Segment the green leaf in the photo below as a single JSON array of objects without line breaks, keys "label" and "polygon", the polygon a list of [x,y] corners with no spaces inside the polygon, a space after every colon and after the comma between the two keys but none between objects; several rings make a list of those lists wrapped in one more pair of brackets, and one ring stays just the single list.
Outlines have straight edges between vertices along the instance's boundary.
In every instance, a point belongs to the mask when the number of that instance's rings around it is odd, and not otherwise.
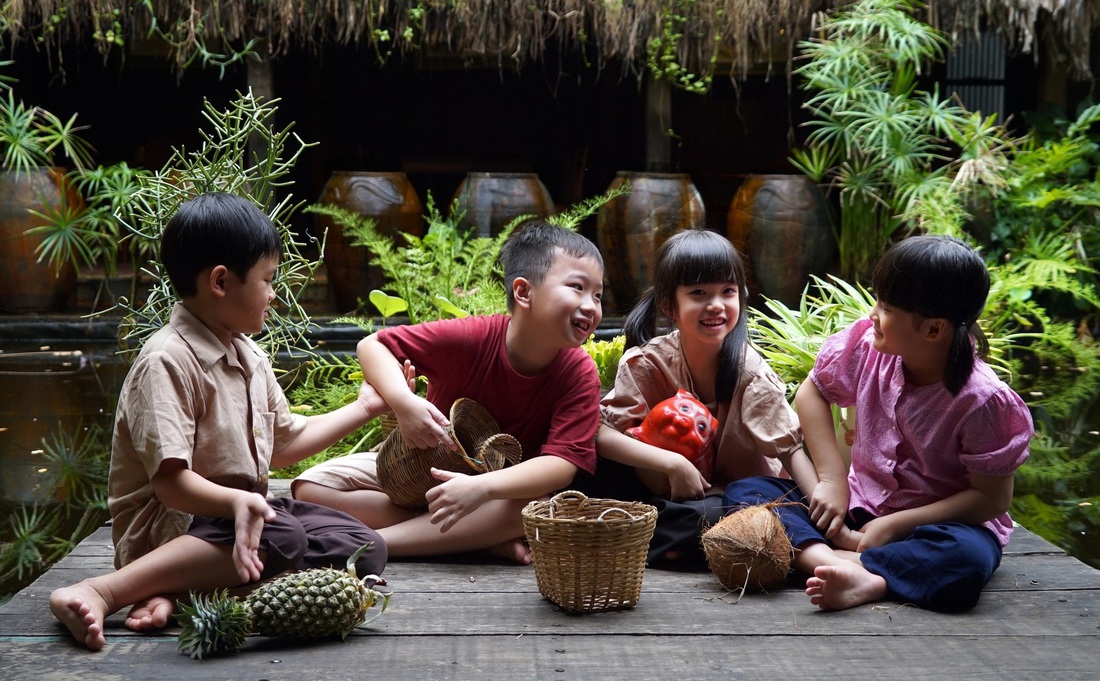
[{"label": "green leaf", "polygon": [[370,302],[375,306],[384,317],[389,317],[408,310],[408,304],[404,299],[395,296],[391,296],[380,290],[376,289],[370,292],[369,297]]},{"label": "green leaf", "polygon": [[470,316],[467,312],[459,307],[443,296],[436,294],[433,299],[433,305],[434,305],[443,312],[451,315],[457,318],[462,318]]}]

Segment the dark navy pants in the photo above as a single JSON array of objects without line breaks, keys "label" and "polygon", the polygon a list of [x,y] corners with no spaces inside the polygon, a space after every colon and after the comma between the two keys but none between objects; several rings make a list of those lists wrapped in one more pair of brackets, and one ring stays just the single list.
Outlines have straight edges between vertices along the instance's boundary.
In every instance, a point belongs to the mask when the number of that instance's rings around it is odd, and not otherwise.
[{"label": "dark navy pants", "polygon": [[[885,578],[889,599],[936,611],[961,611],[975,606],[982,590],[1001,562],[1002,549],[995,535],[984,527],[953,522],[918,526],[909,537],[861,552],[860,559],[867,571]],[[811,542],[829,543],[810,520],[805,498],[798,492],[792,481],[773,477],[753,477],[730,483],[725,489],[724,504],[731,509],[779,500],[800,502],[775,508],[794,547],[798,549]],[[875,516],[859,508],[850,512],[845,524],[857,531]]]}]

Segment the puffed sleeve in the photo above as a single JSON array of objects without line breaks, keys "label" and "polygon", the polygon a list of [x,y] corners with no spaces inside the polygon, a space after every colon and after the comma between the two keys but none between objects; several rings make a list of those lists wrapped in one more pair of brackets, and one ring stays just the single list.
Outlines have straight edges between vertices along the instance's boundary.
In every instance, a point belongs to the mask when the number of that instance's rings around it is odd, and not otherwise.
[{"label": "puffed sleeve", "polygon": [[995,476],[1009,476],[1029,457],[1029,446],[1034,430],[1030,413],[1022,399],[1005,385],[996,392],[982,405],[974,410],[963,425],[960,436],[961,453],[960,460],[967,469],[980,475]]},{"label": "puffed sleeve", "polygon": [[873,351],[870,338],[872,323],[870,319],[864,318],[855,322],[845,329],[827,338],[820,349],[809,377],[827,401],[842,407],[848,407],[855,403],[857,386],[864,371],[867,354]]}]

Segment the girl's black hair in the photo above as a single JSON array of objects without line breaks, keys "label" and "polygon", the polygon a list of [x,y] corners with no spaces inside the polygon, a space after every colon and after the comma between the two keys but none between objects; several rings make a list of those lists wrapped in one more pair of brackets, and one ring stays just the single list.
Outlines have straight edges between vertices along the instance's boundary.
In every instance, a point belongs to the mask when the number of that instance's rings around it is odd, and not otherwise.
[{"label": "girl's black hair", "polygon": [[185,201],[169,221],[161,237],[160,257],[169,278],[178,296],[186,298],[197,294],[197,277],[205,269],[222,264],[243,281],[251,269],[261,258],[281,255],[281,241],[278,231],[265,213],[246,197],[225,193],[207,193]]},{"label": "girl's black hair", "polygon": [[953,237],[934,235],[908,237],[889,249],[877,264],[873,273],[872,285],[876,297],[887,304],[926,318],[946,318],[955,328],[944,377],[945,387],[956,396],[972,373],[976,354],[984,358],[988,350],[988,344],[977,322],[984,309],[990,286],[989,273],[981,256],[966,243]]},{"label": "girl's black hair", "polygon": [[748,290],[744,264],[739,253],[725,237],[707,230],[692,229],[675,234],[664,242],[656,251],[653,275],[654,285],[645,291],[624,322],[625,344],[627,348],[644,344],[656,335],[658,315],[670,316],[676,305],[676,291],[679,286],[731,282],[739,288],[740,314],[734,327],[724,340],[720,351],[716,381],[716,397],[721,403],[730,401],[738,381],[748,339],[747,306]]}]

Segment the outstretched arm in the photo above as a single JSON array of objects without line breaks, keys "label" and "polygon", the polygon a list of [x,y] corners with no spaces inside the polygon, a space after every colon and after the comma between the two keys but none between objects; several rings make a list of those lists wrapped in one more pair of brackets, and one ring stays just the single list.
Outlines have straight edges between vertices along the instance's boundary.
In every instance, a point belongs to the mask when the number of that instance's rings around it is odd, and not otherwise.
[{"label": "outstretched arm", "polygon": [[[272,456],[271,468],[286,467],[327,448],[382,413],[389,411],[389,407],[372,385],[364,381],[354,402],[327,413],[310,416],[304,429],[294,441]],[[411,391],[415,389],[416,369],[407,359],[402,368],[403,374]]]},{"label": "outstretched arm", "polygon": [[807,445],[819,480],[810,494],[810,517],[827,538],[832,538],[843,526],[848,509],[849,491],[847,480],[848,471],[837,443],[830,404],[810,379],[805,379],[796,393],[795,406]]},{"label": "outstretched arm", "polygon": [[357,343],[357,356],[366,381],[374,387],[382,398],[394,411],[405,443],[410,446],[423,449],[432,448],[442,443],[455,450],[455,444],[449,432],[449,419],[430,402],[419,396],[411,389],[401,371],[401,365],[391,351],[379,341],[375,333]]}]

